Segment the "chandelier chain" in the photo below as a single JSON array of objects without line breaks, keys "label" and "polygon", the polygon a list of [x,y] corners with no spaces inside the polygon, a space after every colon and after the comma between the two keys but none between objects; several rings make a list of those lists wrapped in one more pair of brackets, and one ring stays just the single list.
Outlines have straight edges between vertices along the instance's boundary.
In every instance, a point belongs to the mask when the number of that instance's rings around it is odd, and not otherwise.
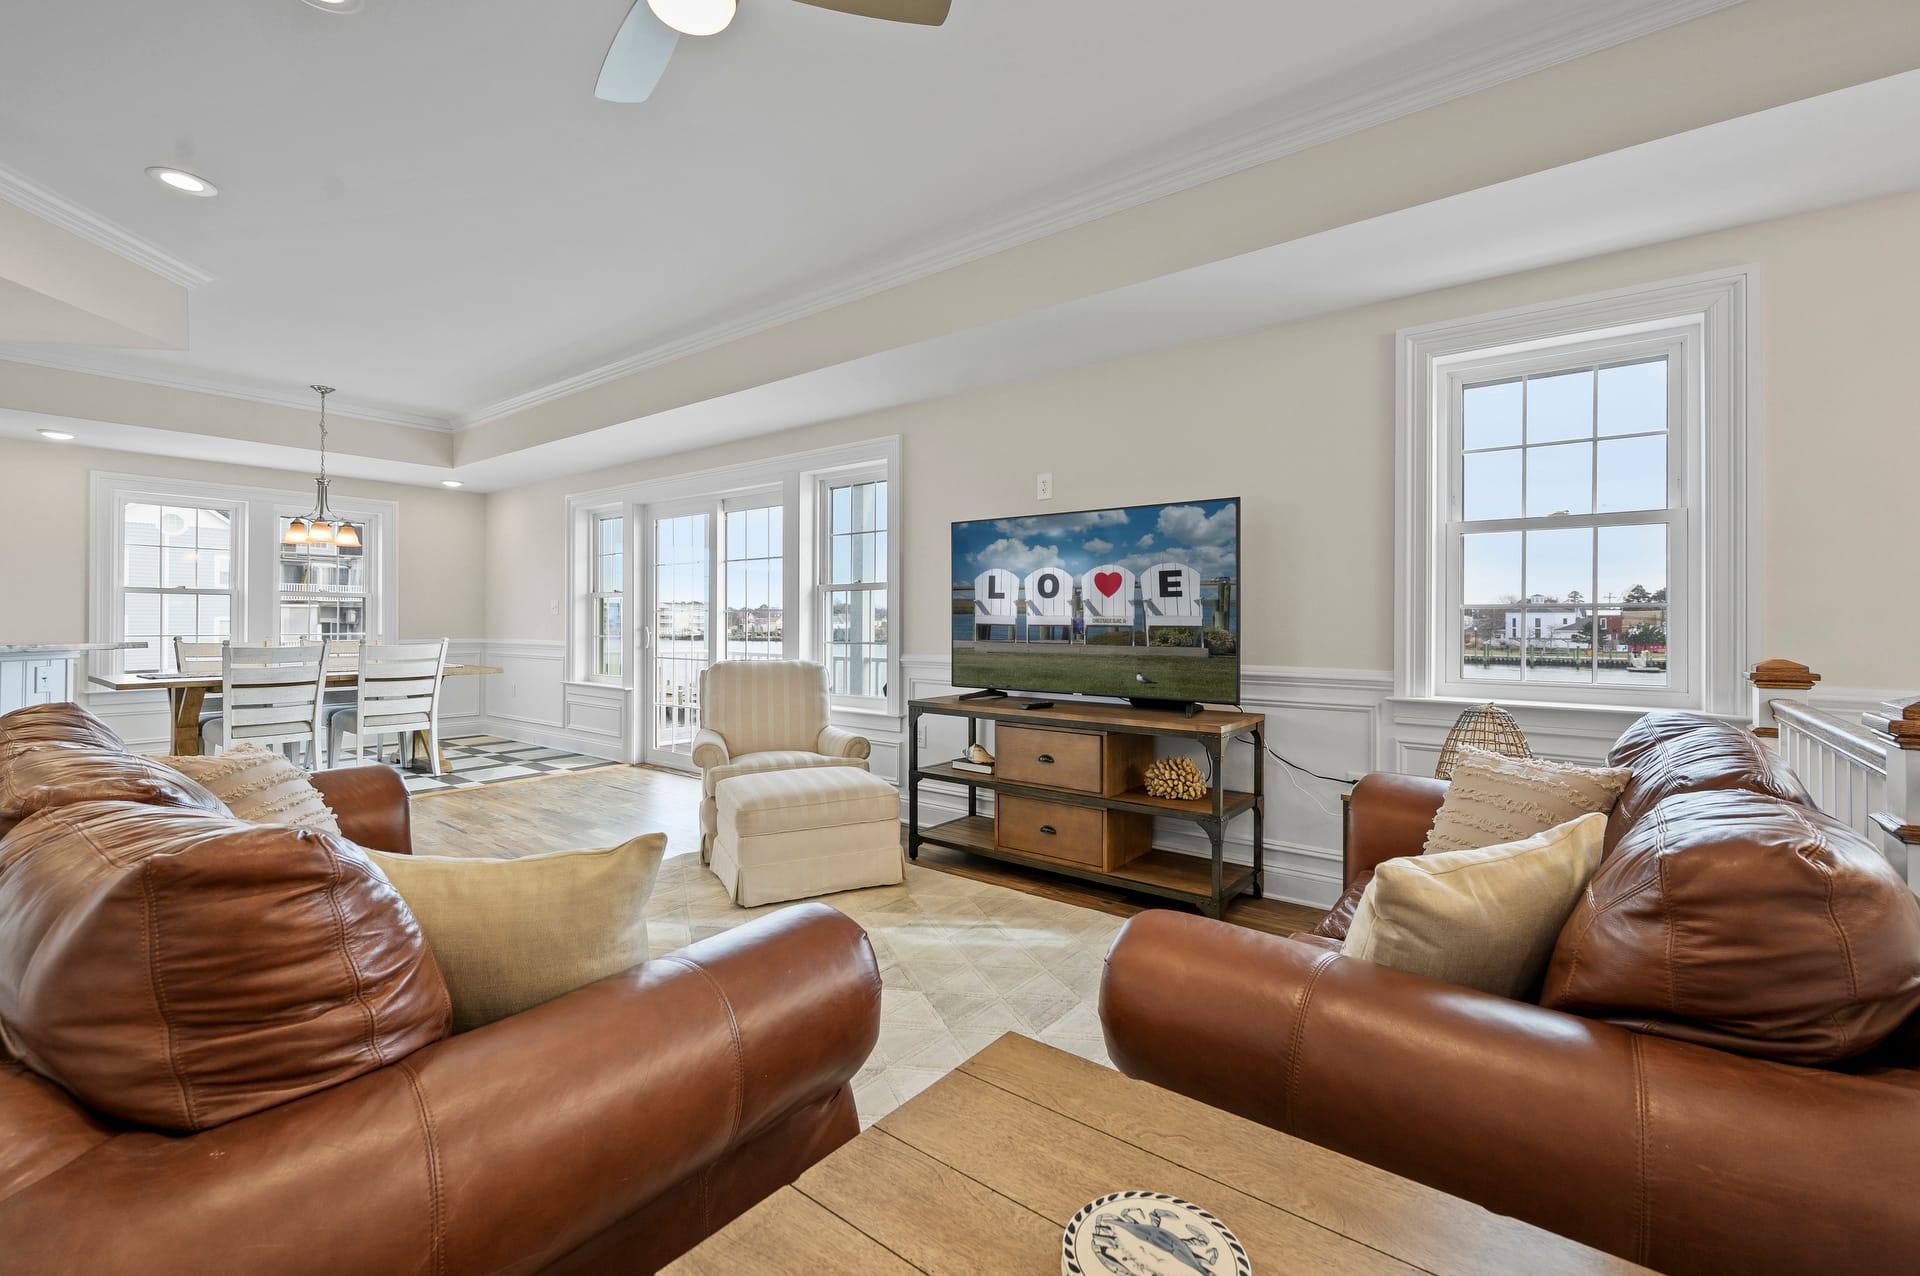
[{"label": "chandelier chain", "polygon": [[327,418],[326,414],[327,398],[335,388],[316,384],[310,387],[320,395],[320,417],[319,421],[320,437],[320,477],[323,482],[326,478],[327,442]]}]

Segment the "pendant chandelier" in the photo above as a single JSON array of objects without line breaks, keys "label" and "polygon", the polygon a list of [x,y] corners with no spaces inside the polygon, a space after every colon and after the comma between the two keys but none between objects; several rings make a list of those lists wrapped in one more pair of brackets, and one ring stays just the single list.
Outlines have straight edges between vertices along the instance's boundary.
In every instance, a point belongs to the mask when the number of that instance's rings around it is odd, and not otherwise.
[{"label": "pendant chandelier", "polygon": [[330,481],[326,472],[326,397],[334,391],[333,387],[317,385],[310,386],[320,397],[320,466],[316,484],[316,502],[313,512],[293,519],[283,535],[282,545],[332,544],[340,548],[353,549],[361,547],[362,542],[358,530],[349,522],[334,515],[329,508]]}]

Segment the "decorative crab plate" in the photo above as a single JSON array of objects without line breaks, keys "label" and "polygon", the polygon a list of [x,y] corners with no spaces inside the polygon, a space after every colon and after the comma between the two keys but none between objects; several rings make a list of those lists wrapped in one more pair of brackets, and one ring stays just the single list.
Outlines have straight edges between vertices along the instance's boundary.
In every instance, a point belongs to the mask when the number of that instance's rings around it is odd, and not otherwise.
[{"label": "decorative crab plate", "polygon": [[1062,1276],[1251,1276],[1250,1260],[1242,1244],[1222,1222],[1206,1210],[1169,1194],[1143,1191],[1122,1191],[1099,1197],[1076,1212],[1063,1233]]}]

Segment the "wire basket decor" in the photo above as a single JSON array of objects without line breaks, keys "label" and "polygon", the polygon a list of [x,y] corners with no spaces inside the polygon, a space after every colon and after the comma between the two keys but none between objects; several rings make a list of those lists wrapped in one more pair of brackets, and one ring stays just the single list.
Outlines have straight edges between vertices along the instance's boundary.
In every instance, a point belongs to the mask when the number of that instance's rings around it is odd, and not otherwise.
[{"label": "wire basket decor", "polygon": [[1512,758],[1530,758],[1534,756],[1523,732],[1515,719],[1494,703],[1488,702],[1463,711],[1445,738],[1435,773],[1436,778],[1450,780],[1458,761],[1461,747],[1469,745]]}]

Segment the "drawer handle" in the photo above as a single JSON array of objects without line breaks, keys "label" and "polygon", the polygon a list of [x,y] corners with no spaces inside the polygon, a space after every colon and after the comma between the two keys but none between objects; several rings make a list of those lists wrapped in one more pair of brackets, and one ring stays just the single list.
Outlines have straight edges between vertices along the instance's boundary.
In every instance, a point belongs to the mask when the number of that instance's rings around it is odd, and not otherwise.
[{"label": "drawer handle", "polygon": [[1055,835],[1057,831],[1054,826],[1048,824],[1044,824],[1038,827],[1040,832],[1047,835]]},{"label": "drawer handle", "polygon": [[1037,762],[1044,764],[1053,764],[1055,760],[1051,754],[1042,753],[1037,756]]}]

